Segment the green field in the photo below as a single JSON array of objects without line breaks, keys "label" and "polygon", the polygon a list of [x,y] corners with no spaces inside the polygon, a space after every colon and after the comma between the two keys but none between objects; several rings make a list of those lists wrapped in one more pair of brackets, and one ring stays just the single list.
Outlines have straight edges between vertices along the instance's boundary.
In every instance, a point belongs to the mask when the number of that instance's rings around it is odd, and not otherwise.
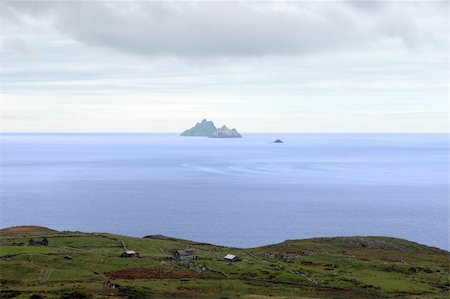
[{"label": "green field", "polygon": [[[279,244],[247,249],[229,248],[183,240],[160,237],[138,238],[102,233],[61,232],[39,227],[17,227],[0,230],[0,298],[83,298],[304,298],[449,298],[450,291],[449,264],[449,252],[400,239],[381,237],[352,237],[291,240]],[[183,261],[171,259],[174,249],[194,248],[199,259]],[[37,238],[48,237],[49,246],[27,246],[30,237]],[[142,257],[119,257],[125,247],[129,250],[138,251]],[[231,262],[223,260],[227,253],[238,255],[243,261]],[[16,246],[23,241],[25,246]]]}]

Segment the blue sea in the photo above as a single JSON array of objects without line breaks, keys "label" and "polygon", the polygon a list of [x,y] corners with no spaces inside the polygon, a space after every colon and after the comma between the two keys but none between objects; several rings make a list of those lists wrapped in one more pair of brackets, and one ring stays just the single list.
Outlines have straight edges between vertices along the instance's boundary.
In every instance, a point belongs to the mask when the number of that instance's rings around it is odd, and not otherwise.
[{"label": "blue sea", "polygon": [[[141,237],[150,234],[159,234],[228,246],[249,247],[269,244],[291,239],[331,236],[377,235],[399,237],[445,249],[449,249],[449,168],[448,159],[449,149],[448,134],[246,134],[240,139],[217,139],[198,137],[181,137],[176,134],[0,134],[0,227],[19,225],[41,225],[60,230],[77,230],[91,232],[109,232]],[[271,143],[278,138],[283,139],[283,144]]]}]

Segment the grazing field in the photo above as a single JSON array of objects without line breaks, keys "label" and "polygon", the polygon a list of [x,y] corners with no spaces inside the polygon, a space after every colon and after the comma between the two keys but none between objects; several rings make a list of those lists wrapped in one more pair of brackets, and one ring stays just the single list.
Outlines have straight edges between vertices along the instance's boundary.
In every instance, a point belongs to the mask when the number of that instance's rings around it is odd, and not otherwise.
[{"label": "grazing field", "polygon": [[[400,239],[381,237],[357,237],[321,238],[302,240],[291,240],[278,244],[248,249],[230,248],[159,236],[138,238],[102,233],[59,232],[39,227],[20,227],[0,230],[0,298],[95,298],[280,298],[448,298],[450,289],[449,272],[449,252]],[[172,258],[173,250],[193,248],[198,258],[193,260],[177,260]],[[28,246],[29,238],[45,238],[49,241],[48,246]],[[119,257],[125,249],[139,252],[140,257]],[[231,262],[224,260],[224,256],[229,253],[239,256],[243,261]]]}]

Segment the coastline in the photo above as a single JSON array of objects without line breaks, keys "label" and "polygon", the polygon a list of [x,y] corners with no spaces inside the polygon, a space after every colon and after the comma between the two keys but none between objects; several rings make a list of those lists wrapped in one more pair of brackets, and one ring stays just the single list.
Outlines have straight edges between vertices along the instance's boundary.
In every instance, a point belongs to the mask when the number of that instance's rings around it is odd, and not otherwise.
[{"label": "coastline", "polygon": [[[0,291],[2,295],[38,296],[49,298],[103,298],[111,296],[115,298],[211,298],[225,297],[232,298],[264,298],[269,295],[273,298],[328,298],[332,296],[342,298],[386,298],[402,296],[408,298],[446,298],[449,286],[449,252],[400,239],[381,237],[358,237],[318,238],[303,240],[288,240],[281,243],[254,248],[232,248],[156,235],[139,238],[103,233],[61,232],[42,227],[29,226],[0,229],[0,280],[2,284]],[[177,257],[176,252],[193,254],[184,258]]]}]

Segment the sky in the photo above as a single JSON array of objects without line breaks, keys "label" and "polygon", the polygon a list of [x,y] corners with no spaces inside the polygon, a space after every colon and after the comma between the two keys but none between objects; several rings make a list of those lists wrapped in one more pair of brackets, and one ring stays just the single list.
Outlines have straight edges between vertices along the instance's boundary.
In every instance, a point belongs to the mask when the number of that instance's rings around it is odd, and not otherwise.
[{"label": "sky", "polygon": [[268,2],[246,1],[239,2],[73,1],[0,1],[0,131],[5,132],[181,132],[204,118],[213,120],[217,126],[225,124],[242,132],[448,132],[448,52],[449,30],[447,1],[324,1]]}]

